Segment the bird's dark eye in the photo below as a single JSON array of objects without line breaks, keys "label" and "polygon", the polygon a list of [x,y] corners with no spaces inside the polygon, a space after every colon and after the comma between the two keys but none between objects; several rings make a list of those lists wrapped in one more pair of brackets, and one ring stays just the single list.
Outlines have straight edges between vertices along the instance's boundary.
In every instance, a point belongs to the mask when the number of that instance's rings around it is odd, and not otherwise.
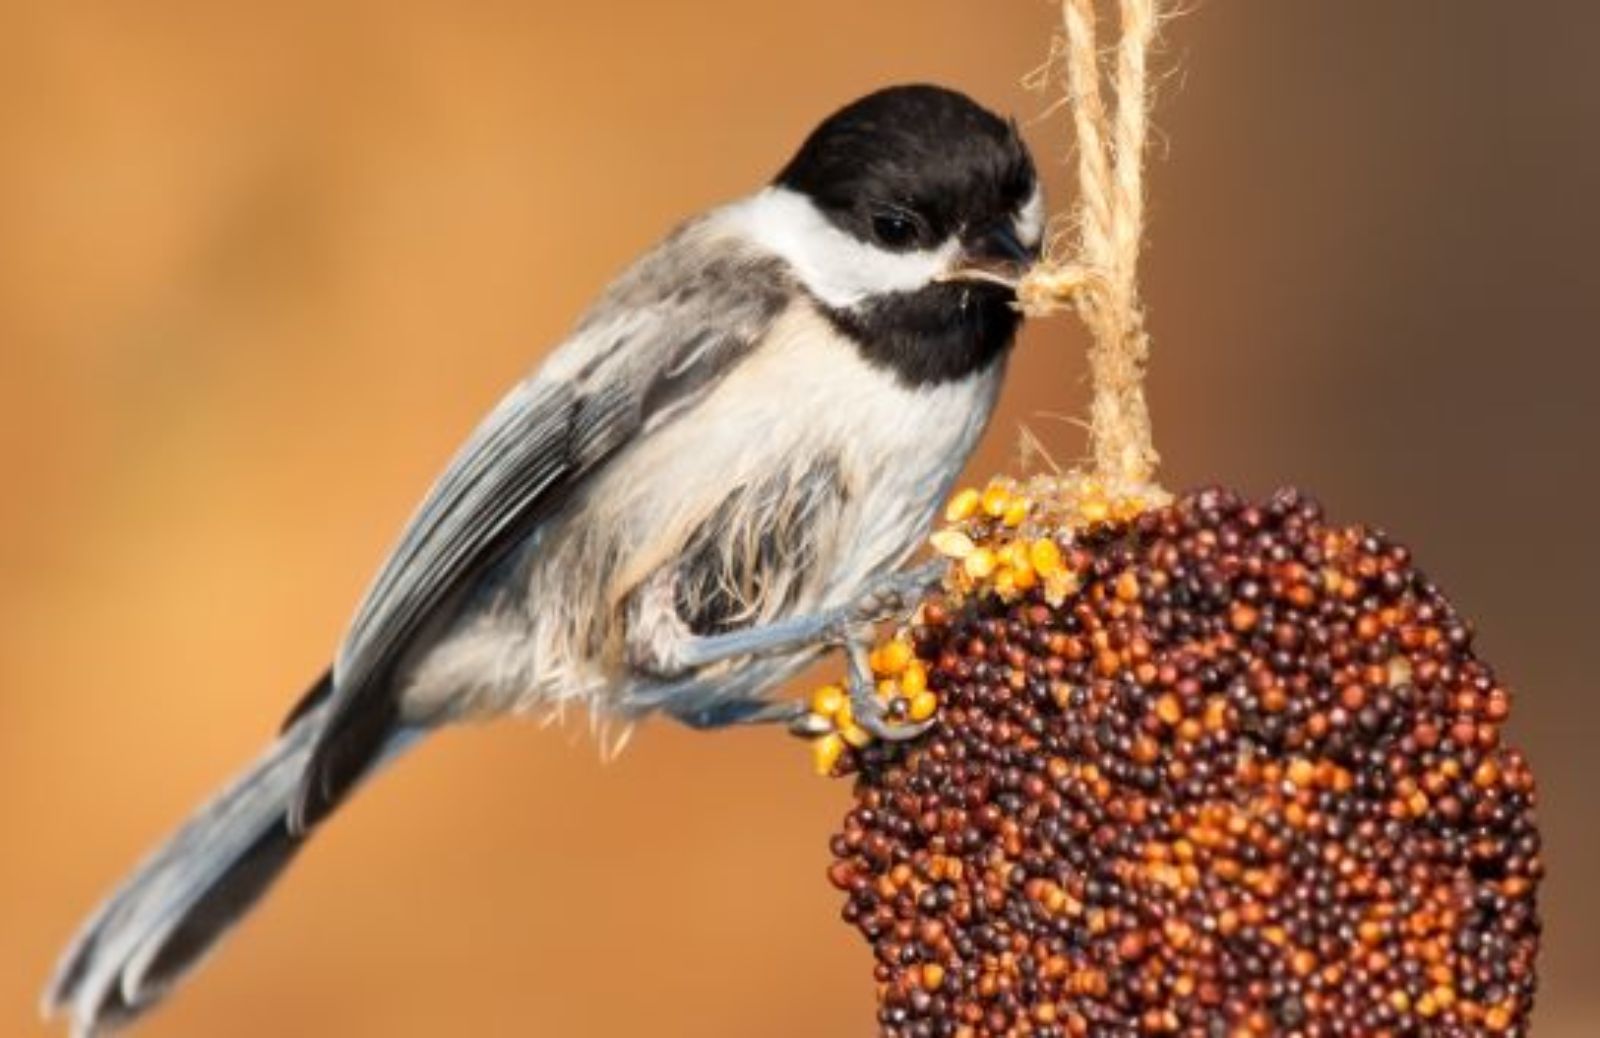
[{"label": "bird's dark eye", "polygon": [[915,243],[919,235],[919,227],[914,217],[902,211],[890,210],[879,210],[872,215],[871,225],[874,236],[881,244],[892,249],[903,249]]}]

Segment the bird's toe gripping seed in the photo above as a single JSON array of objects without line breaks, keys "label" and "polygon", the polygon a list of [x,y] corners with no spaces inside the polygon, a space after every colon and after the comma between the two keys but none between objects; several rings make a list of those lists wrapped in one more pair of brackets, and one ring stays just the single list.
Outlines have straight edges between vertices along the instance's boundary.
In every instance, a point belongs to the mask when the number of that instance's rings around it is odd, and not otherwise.
[{"label": "bird's toe gripping seed", "polygon": [[926,664],[916,657],[911,641],[899,635],[868,651],[861,647],[851,651],[850,678],[845,684],[826,684],[812,694],[809,711],[791,730],[811,738],[815,765],[820,775],[834,774],[850,752],[860,750],[876,742],[901,742],[919,737],[934,725],[939,704],[937,695],[928,688]]}]

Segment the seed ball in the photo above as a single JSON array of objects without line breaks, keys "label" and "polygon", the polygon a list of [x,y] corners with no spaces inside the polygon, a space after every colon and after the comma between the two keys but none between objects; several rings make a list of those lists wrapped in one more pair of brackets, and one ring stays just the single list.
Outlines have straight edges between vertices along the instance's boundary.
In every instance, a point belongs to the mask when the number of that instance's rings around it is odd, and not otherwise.
[{"label": "seed ball", "polygon": [[831,882],[845,895],[844,916],[872,945],[883,1036],[1267,1035],[1527,1035],[1533,1000],[1541,863],[1533,778],[1524,757],[1502,739],[1511,697],[1472,647],[1471,628],[1400,546],[1368,527],[1331,525],[1309,497],[1286,490],[1259,504],[1210,488],[1128,518],[1111,508],[1088,531],[1038,521],[992,522],[1010,503],[962,500],[963,530],[989,558],[1021,557],[1007,545],[1022,537],[1034,571],[1071,580],[995,589],[957,573],[950,596],[926,604],[904,640],[939,707],[932,729],[914,742],[839,749],[835,770],[854,774],[854,804],[832,842]]}]

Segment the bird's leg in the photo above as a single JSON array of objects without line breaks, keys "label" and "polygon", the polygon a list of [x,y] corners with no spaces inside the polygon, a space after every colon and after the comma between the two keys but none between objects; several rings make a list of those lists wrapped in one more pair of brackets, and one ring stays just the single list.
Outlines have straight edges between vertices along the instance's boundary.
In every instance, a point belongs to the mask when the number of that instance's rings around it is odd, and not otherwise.
[{"label": "bird's leg", "polygon": [[754,698],[737,698],[706,702],[696,702],[679,699],[668,699],[661,708],[675,720],[697,730],[709,730],[738,725],[783,724],[794,730],[800,730],[809,714],[806,704],[798,701],[772,701]]},{"label": "bird's leg", "polygon": [[[743,657],[777,655],[832,645],[846,649],[851,707],[856,723],[879,740],[897,741],[916,737],[932,723],[902,724],[887,719],[867,659],[874,624],[903,616],[922,595],[941,581],[945,564],[935,563],[881,577],[853,602],[834,609],[713,635],[694,635],[686,631],[675,609],[668,582],[645,592],[644,609],[633,626],[629,649],[630,663],[641,672],[666,680],[681,678],[696,670]],[[709,703],[698,697],[682,699],[667,694],[659,701],[661,710],[695,728],[716,728],[734,724],[785,723],[798,735],[820,735],[804,704],[741,698]]]},{"label": "bird's leg", "polygon": [[[934,563],[880,577],[858,599],[837,608],[712,635],[685,634],[680,623],[643,622],[629,647],[629,660],[636,669],[660,678],[676,678],[694,670],[741,657],[775,655],[826,645],[846,646],[864,639],[858,628],[903,616],[924,593],[937,585],[945,569],[944,563]],[[669,610],[677,618],[669,594],[650,611]]]},{"label": "bird's leg", "polygon": [[[718,700],[688,695],[664,698],[661,709],[675,720],[697,730],[712,730],[737,725],[784,724],[794,736],[809,737],[822,735],[831,730],[832,722],[812,714],[805,701],[773,701],[746,697]],[[884,705],[876,693],[876,685],[868,660],[870,642],[867,630],[861,629],[861,636],[849,638],[844,645],[847,657],[847,685],[854,722],[880,740],[899,741],[916,737],[931,727],[932,719],[913,724],[894,722],[886,717]]]}]

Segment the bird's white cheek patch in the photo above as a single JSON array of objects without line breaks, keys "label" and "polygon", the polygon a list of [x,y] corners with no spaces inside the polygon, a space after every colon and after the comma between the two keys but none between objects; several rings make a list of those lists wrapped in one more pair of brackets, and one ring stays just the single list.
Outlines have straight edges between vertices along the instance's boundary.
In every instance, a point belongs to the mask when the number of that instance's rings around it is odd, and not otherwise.
[{"label": "bird's white cheek patch", "polygon": [[875,295],[918,290],[949,269],[958,257],[958,243],[952,238],[934,249],[895,253],[860,241],[830,223],[806,196],[784,188],[769,188],[724,209],[721,218],[731,228],[789,262],[811,294],[833,308],[849,308]]},{"label": "bird's white cheek patch", "polygon": [[1018,239],[1025,247],[1034,248],[1041,243],[1045,222],[1044,199],[1041,185],[1036,183],[1028,199],[1013,218],[1013,226]]}]

